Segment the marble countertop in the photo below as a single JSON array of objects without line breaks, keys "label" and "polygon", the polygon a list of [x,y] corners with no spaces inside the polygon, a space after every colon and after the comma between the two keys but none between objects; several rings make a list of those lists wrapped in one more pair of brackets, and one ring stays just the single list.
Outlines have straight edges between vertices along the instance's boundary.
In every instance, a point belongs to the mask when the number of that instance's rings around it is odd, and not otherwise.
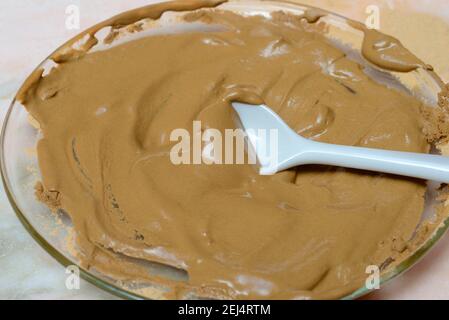
[{"label": "marble countertop", "polygon": [[[36,65],[58,46],[84,29],[113,15],[122,11],[158,1],[151,0],[59,0],[1,0],[0,5],[0,106],[0,121],[2,121],[12,97],[19,86]],[[10,206],[2,187],[0,187],[0,271],[0,299],[111,299],[115,297],[81,280],[80,290],[68,290],[65,285],[67,275],[64,268],[49,255],[36,243],[22,226]],[[353,0],[304,0],[300,2],[318,6],[339,12],[344,15],[363,21],[367,16],[367,6],[375,4],[380,8],[381,29],[398,37],[421,58],[434,66],[441,76],[447,81],[449,80],[449,11],[446,0],[358,0],[356,6]],[[446,236],[420,263],[407,273],[368,297],[368,299],[449,299],[449,236]],[[71,5],[79,7],[80,19],[79,29],[67,28],[67,20]],[[427,46],[422,46],[422,41],[426,41]]]}]

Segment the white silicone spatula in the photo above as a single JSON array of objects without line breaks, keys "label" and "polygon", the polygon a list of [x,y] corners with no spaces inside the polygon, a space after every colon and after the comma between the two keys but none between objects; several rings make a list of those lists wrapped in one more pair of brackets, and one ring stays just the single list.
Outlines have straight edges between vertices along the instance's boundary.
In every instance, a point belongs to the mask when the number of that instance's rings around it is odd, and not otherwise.
[{"label": "white silicone spatula", "polygon": [[[261,175],[270,175],[299,165],[312,164],[330,165],[351,168],[388,173],[417,178],[449,183],[449,157],[437,155],[392,151],[357,147],[345,146],[316,142],[302,137],[290,128],[278,115],[265,105],[257,106],[234,102],[233,106],[237,113],[241,125],[244,130],[250,145],[257,158]],[[273,140],[274,134],[277,141]]]}]

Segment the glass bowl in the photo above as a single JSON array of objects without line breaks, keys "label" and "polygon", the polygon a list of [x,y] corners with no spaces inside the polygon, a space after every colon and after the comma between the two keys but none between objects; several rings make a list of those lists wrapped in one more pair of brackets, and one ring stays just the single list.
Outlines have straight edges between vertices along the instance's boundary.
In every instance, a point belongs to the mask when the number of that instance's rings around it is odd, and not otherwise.
[{"label": "glass bowl", "polygon": [[[113,278],[93,269],[82,268],[73,251],[74,245],[73,228],[70,221],[62,211],[57,214],[52,213],[47,207],[37,200],[34,194],[34,185],[41,179],[35,149],[40,133],[30,120],[27,111],[18,101],[14,100],[10,106],[2,129],[1,140],[1,168],[2,178],[8,198],[19,219],[31,235],[45,250],[64,266],[78,265],[81,277],[95,285],[119,297],[131,299],[157,299],[166,297],[167,289],[149,281],[139,281]],[[327,15],[321,18],[319,25],[328,38],[347,53],[349,57],[364,65],[367,73],[378,81],[406,92],[420,99],[429,105],[434,106],[438,103],[438,93],[442,90],[443,83],[435,73],[421,69],[408,73],[397,73],[380,70],[366,62],[360,55],[363,33],[350,26],[347,18],[327,12]],[[417,249],[393,267],[388,267],[381,273],[381,284],[398,276],[416,263],[442,236],[449,226],[449,219],[436,215],[434,206],[437,202],[437,191],[438,183],[429,181],[426,202],[426,209],[423,213],[423,220],[434,218],[431,231],[424,240],[417,244]],[[285,2],[259,1],[231,1],[221,5],[219,9],[228,10],[244,15],[267,15],[271,12],[282,10],[299,16],[312,7]],[[180,31],[184,29],[192,30],[192,26],[183,25],[179,18],[183,13],[168,12],[156,23],[148,23],[148,27],[136,34],[126,36],[112,45],[133,37],[149,36],[153,33]],[[173,278],[171,269],[158,265],[148,266],[157,276]],[[371,291],[363,286],[343,299],[353,299],[363,296]],[[48,68],[52,64],[50,59],[46,59],[37,68]],[[100,50],[102,45],[100,40],[100,45],[95,46],[92,50]],[[102,29],[96,35],[100,39]],[[205,27],[197,25],[195,29]]]}]

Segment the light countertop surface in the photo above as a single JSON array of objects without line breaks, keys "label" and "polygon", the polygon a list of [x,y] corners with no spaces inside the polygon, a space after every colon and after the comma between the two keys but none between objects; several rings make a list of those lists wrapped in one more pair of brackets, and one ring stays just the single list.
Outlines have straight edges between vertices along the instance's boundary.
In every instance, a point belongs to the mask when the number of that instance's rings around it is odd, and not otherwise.
[{"label": "light countertop surface", "polygon": [[[84,29],[122,11],[155,2],[151,0],[7,0],[1,0],[0,5],[0,92],[0,121],[2,121],[13,96],[26,77],[46,56],[63,43]],[[110,299],[115,297],[82,280],[80,290],[68,290],[65,284],[67,275],[64,268],[48,254],[36,243],[22,226],[10,206],[2,187],[0,186],[0,299]],[[449,8],[446,0],[306,0],[300,2],[323,7],[362,21],[367,17],[366,9],[368,5],[376,4],[380,7],[381,29],[400,38],[406,45],[426,62],[432,64],[445,81],[449,81]],[[449,299],[449,235],[445,236],[440,242],[420,263],[407,273],[368,297],[374,299]],[[67,29],[66,24],[66,10],[69,5],[77,5],[80,11],[80,29]]]}]

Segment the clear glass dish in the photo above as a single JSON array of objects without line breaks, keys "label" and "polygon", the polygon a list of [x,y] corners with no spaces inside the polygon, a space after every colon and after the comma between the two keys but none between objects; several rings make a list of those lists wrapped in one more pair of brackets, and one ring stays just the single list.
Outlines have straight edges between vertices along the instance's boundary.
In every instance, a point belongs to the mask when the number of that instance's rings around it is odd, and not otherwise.
[{"label": "clear glass dish", "polygon": [[[72,250],[73,246],[72,227],[70,221],[63,213],[56,215],[36,199],[34,193],[34,186],[41,178],[34,149],[39,138],[39,132],[32,124],[25,109],[18,101],[14,100],[9,108],[2,131],[1,140],[1,173],[6,192],[12,206],[20,220],[28,231],[45,250],[64,266],[80,265]],[[349,26],[345,17],[329,13],[320,20],[326,36],[349,54],[350,57],[365,65],[367,73],[380,82],[400,89],[423,100],[429,105],[437,105],[438,96],[443,84],[436,74],[420,69],[414,72],[403,74],[388,72],[369,65],[360,55],[363,33]],[[126,281],[109,277],[95,270],[87,270],[80,267],[81,277],[97,286],[123,298],[134,299],[154,299],[163,298],[166,288],[147,282]],[[273,11],[282,10],[299,16],[311,7],[296,4],[266,1],[231,1],[220,6],[220,9],[233,11],[245,15],[266,15]],[[384,270],[381,277],[382,284],[398,276],[416,263],[441,237],[449,226],[449,219],[440,219],[433,230],[414,252],[395,267]],[[170,13],[164,14],[159,23],[148,23],[149,27],[140,32],[137,36],[151,36],[151,33],[170,32],[182,32],[186,27],[177,18],[184,13]],[[436,191],[437,183],[429,181],[426,208],[422,219],[435,216]],[[361,287],[343,299],[354,299],[371,292],[365,287]],[[163,277],[173,277],[168,268],[153,266],[154,272]],[[52,63],[47,59],[37,67],[48,67]],[[116,45],[125,39],[131,39],[135,34],[112,43]],[[93,48],[93,50],[101,50],[101,45]],[[97,34],[99,39],[102,33],[101,29]],[[205,27],[196,25],[195,29]]]}]

